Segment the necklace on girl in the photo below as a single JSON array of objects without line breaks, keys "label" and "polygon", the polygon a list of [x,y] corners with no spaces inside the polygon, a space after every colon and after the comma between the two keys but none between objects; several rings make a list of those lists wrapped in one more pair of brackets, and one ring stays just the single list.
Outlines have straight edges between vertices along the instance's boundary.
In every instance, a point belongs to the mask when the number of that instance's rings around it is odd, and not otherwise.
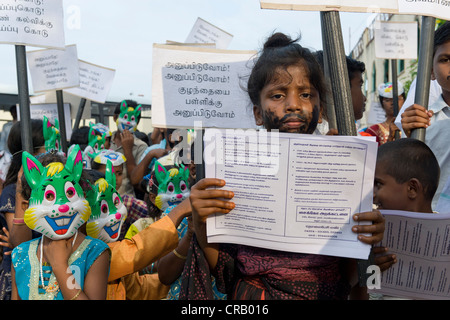
[{"label": "necklace on girl", "polygon": [[[59,285],[56,280],[53,284],[44,285],[43,272],[43,261],[42,263],[43,255],[43,247],[44,235],[42,235],[40,246],[40,277],[43,289],[48,293],[54,293],[58,291],[59,289]],[[77,231],[72,241],[72,247],[73,247],[77,237],[78,233],[78,231]]]}]

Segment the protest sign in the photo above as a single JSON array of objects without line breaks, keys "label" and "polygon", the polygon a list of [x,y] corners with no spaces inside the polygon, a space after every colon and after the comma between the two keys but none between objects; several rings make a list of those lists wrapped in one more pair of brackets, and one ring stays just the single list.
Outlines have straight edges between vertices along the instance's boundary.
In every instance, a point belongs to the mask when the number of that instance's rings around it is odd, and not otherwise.
[{"label": "protest sign", "polygon": [[450,283],[448,279],[448,268],[450,261],[450,213],[441,212],[437,214],[389,210],[379,210],[385,219],[386,228],[382,242],[376,245],[388,248],[388,253],[396,255],[397,262],[381,274],[381,282],[378,287],[369,288],[369,292],[397,297],[413,299],[450,300]]},{"label": "protest sign", "polygon": [[387,59],[417,59],[418,45],[418,41],[417,22],[379,22],[379,28],[375,28],[375,52],[376,58]]},{"label": "protest sign", "polygon": [[450,1],[446,0],[410,0],[398,0],[398,13],[403,14],[413,14],[429,16],[446,20],[450,20]]},{"label": "protest sign", "polygon": [[210,48],[214,49],[216,48],[216,44],[214,43],[187,43],[172,41],[170,40],[166,40],[166,44],[169,45],[189,46],[194,47]]},{"label": "protest sign", "polygon": [[351,228],[357,223],[351,218],[354,213],[372,211],[373,183],[377,146],[374,137],[333,136],[268,132],[264,130],[232,130],[206,129],[204,137],[205,148],[204,155],[206,177],[226,180],[225,190],[233,191],[235,208],[227,214],[215,214],[208,217],[207,222],[208,243],[234,243],[276,250],[347,257],[367,260],[371,246],[360,242]]},{"label": "protest sign", "polygon": [[357,1],[353,0],[322,0],[324,1],[316,0],[260,0],[261,8],[266,9],[296,10],[321,11],[333,11],[364,12],[396,13],[398,11],[397,2],[392,0],[379,0],[375,2],[371,0],[361,0]]},{"label": "protest sign", "polygon": [[237,51],[199,48],[169,45],[154,44],[153,48],[152,109],[152,123],[153,127],[174,128],[194,128],[194,121],[202,121],[204,127],[235,128],[254,128],[255,124],[248,96],[242,88],[246,79],[241,79],[250,75],[251,58],[255,55],[256,51]]},{"label": "protest sign", "polygon": [[82,60],[78,60],[79,64],[79,73],[80,85],[77,87],[66,89],[63,91],[83,98],[100,103],[104,103],[105,102],[111,88],[115,74],[115,70],[90,63]]},{"label": "protest sign", "polygon": [[27,59],[33,85],[34,92],[39,92],[64,89],[72,87],[79,86],[79,69],[78,64],[77,49],[76,45],[69,45],[65,50],[51,49],[32,51],[27,52]]},{"label": "protest sign", "polygon": [[260,0],[261,8],[266,9],[294,10],[307,11],[333,11],[356,12],[368,12],[402,14],[414,14],[428,16],[450,20],[450,1],[446,0],[380,0],[376,1],[368,0],[293,0]]},{"label": "protest sign", "polygon": [[0,0],[0,43],[7,43],[12,44],[51,48],[65,48],[64,32],[63,5],[61,0],[51,1],[36,0],[32,1]]},{"label": "protest sign", "polygon": [[198,18],[194,25],[185,42],[186,43],[215,43],[217,49],[227,49],[227,48],[233,37],[232,35],[225,31],[200,18]]},{"label": "protest sign", "polygon": [[383,123],[386,119],[386,113],[384,109],[382,107],[379,101],[373,101],[371,104],[367,121],[369,125],[377,124],[379,123]]},{"label": "protest sign", "polygon": [[[46,116],[52,124],[55,124],[55,120],[57,117],[60,121],[58,114],[58,108],[56,103],[47,103],[43,104],[30,104],[30,119],[43,119],[43,116]],[[70,104],[64,102],[64,113],[66,133],[66,139],[70,139],[72,133],[71,124],[71,111]],[[20,120],[20,110],[17,106],[17,112],[19,122]]]}]

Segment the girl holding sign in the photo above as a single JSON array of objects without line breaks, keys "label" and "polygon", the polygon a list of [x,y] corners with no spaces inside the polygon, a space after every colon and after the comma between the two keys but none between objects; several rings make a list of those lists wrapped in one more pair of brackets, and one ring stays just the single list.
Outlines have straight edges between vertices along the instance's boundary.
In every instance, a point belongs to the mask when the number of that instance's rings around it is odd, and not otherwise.
[{"label": "girl holding sign", "polygon": [[[191,242],[192,255],[187,259],[180,299],[193,298],[211,298],[211,288],[206,285],[210,271],[216,276],[218,290],[228,294],[228,299],[346,299],[357,282],[355,261],[351,259],[319,255],[285,252],[241,245],[208,243],[206,236],[206,218],[213,213],[229,213],[234,207],[233,192],[219,189],[227,183],[221,179],[207,178],[201,180],[191,188],[191,202],[196,241]],[[320,67],[311,52],[298,44],[282,33],[278,33],[271,36],[265,44],[262,54],[257,61],[248,80],[248,91],[253,104],[256,123],[269,130],[278,129],[283,132],[312,134],[320,121],[323,110],[325,94],[325,86]],[[381,241],[384,233],[384,219],[378,211],[354,214],[354,219],[360,221],[372,221],[373,225],[360,226],[353,227],[360,241],[371,244]],[[202,256],[206,258],[208,266],[200,264]],[[360,233],[372,233],[368,236],[364,236]]]}]

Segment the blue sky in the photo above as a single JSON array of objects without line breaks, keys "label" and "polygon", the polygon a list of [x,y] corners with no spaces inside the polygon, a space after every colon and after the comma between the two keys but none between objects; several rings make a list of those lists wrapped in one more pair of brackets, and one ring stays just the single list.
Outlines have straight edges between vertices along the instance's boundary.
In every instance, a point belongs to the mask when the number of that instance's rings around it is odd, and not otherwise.
[{"label": "blue sky", "polygon": [[[117,101],[128,98],[134,99],[141,103],[151,103],[152,43],[164,43],[168,40],[184,42],[196,20],[199,17],[230,33],[234,36],[228,48],[235,50],[258,50],[269,35],[274,31],[281,31],[295,37],[301,33],[301,44],[313,50],[322,50],[322,42],[319,12],[306,12],[261,9],[259,0],[130,0],[126,1],[112,0],[63,0],[65,19],[65,44],[77,44],[79,59],[103,66],[115,69],[116,73],[113,85],[107,100]],[[0,93],[17,93],[17,86],[14,45],[0,44],[0,68],[2,75],[0,81]],[[346,52],[355,45],[364,29],[374,16],[367,13],[340,13],[345,48]],[[30,94],[34,92],[29,78]],[[27,47],[28,52],[37,48]]]}]

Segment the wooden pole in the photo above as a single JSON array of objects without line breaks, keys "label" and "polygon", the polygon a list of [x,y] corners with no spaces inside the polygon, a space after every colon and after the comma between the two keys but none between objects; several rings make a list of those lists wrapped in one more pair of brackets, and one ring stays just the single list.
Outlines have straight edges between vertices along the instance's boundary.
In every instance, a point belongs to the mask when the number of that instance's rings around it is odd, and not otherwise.
[{"label": "wooden pole", "polygon": [[356,136],[357,135],[349,80],[345,53],[339,13],[338,11],[321,12],[322,34],[325,42],[324,51],[327,51],[328,56],[333,58],[328,60],[328,66],[330,74],[330,82],[333,98],[336,117],[337,128],[340,135]]}]

